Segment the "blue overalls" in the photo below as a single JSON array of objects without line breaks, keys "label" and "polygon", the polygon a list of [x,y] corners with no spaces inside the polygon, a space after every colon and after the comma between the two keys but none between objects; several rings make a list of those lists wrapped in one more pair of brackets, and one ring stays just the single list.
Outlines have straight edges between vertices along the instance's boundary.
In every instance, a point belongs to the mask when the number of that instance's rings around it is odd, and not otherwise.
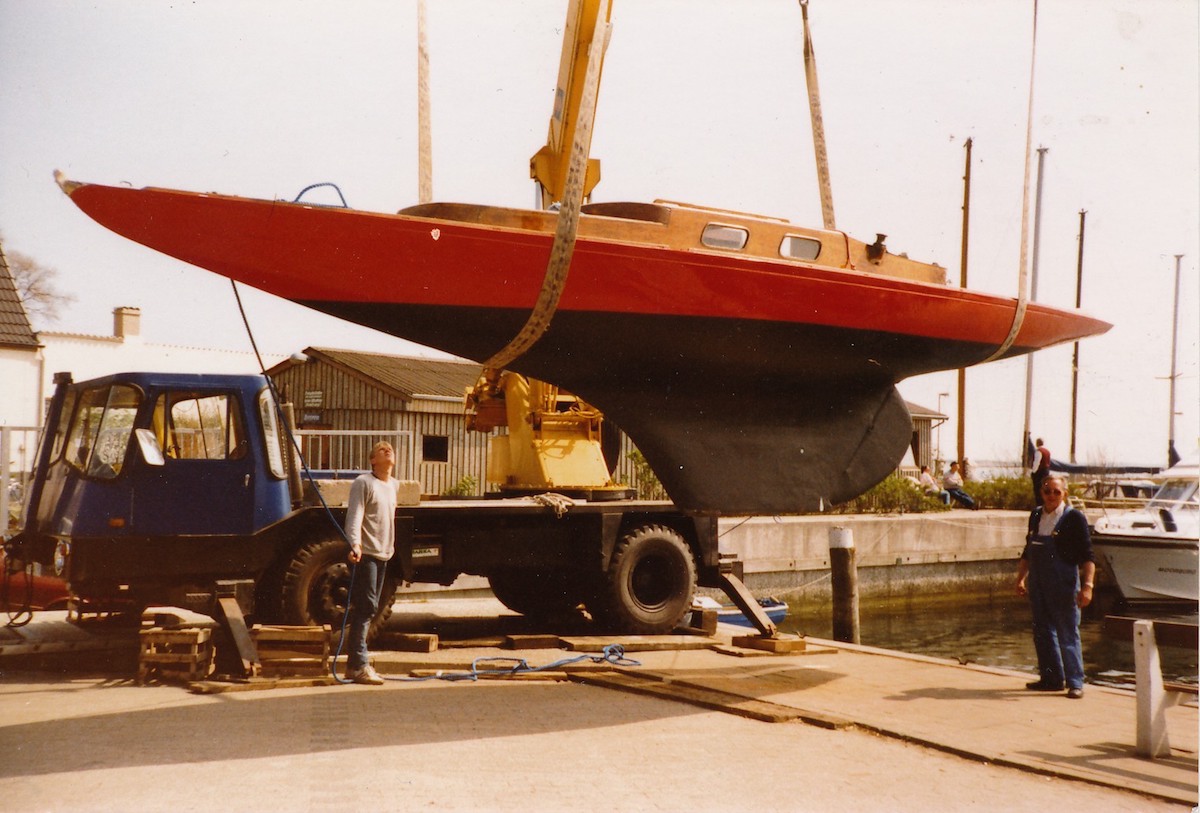
[{"label": "blue overalls", "polygon": [[1053,535],[1036,534],[1036,528],[1027,538],[1026,555],[1028,566],[1027,589],[1032,611],[1033,635],[1038,662],[1040,680],[1045,684],[1083,688],[1084,672],[1081,642],[1079,633],[1080,611],[1076,603],[1076,596],[1079,590],[1078,567],[1065,561],[1058,550]]}]

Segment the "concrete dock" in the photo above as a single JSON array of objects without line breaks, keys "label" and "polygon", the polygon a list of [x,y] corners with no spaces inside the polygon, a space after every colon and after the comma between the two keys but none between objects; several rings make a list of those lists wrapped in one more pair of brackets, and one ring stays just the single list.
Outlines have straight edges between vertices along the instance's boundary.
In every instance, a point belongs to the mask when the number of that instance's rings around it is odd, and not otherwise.
[{"label": "concrete dock", "polygon": [[[730,646],[730,631],[722,626],[713,640],[691,635],[627,640],[626,656],[640,664],[620,666],[590,660],[595,653],[563,648],[507,649],[508,642],[530,642],[528,626],[491,599],[399,603],[389,632],[439,631],[444,645],[432,653],[377,651],[377,668],[390,677],[466,672],[478,658],[523,660],[532,668],[583,655],[585,660],[546,672],[500,679],[392,681],[381,687],[335,685],[197,694],[181,686],[135,687],[117,649],[109,649],[101,669],[88,668],[86,650],[43,658],[38,671],[17,654],[0,657],[5,758],[0,765],[0,793],[12,810],[314,810],[363,808],[462,810],[889,810],[1045,810],[1049,806],[1111,811],[1180,810],[1197,803],[1197,707],[1194,700],[1167,710],[1171,756],[1153,760],[1135,757],[1136,703],[1131,691],[1090,686],[1081,700],[1023,690],[1030,675],[811,639],[803,653],[776,655]],[[560,639],[579,649],[596,650],[605,640],[582,635]],[[484,661],[477,668],[506,667],[503,661]]]}]

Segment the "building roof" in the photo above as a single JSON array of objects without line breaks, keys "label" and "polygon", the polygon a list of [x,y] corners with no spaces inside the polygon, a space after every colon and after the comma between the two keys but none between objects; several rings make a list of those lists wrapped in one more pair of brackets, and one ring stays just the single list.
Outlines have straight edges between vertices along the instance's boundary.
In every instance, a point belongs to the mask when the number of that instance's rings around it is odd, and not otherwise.
[{"label": "building roof", "polygon": [[0,346],[28,348],[32,349],[40,346],[20,298],[2,246],[0,244]]},{"label": "building roof", "polygon": [[[475,384],[482,370],[481,365],[469,362],[400,356],[327,348],[309,347],[303,353],[311,359],[323,361],[365,377],[406,400],[424,396],[463,398],[465,390]],[[288,360],[267,372],[277,374],[296,362]]]},{"label": "building roof", "polygon": [[938,410],[922,406],[909,401],[904,401],[912,418],[925,418],[933,420],[948,420],[948,416],[939,412]]}]

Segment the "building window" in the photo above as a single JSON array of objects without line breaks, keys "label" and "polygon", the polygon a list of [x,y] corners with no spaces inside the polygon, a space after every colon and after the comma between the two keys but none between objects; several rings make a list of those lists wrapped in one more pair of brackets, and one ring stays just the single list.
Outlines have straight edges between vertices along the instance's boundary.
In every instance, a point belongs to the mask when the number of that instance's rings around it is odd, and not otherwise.
[{"label": "building window", "polygon": [[422,458],[423,462],[439,462],[444,463],[449,461],[449,440],[448,436],[423,435],[422,440]]}]

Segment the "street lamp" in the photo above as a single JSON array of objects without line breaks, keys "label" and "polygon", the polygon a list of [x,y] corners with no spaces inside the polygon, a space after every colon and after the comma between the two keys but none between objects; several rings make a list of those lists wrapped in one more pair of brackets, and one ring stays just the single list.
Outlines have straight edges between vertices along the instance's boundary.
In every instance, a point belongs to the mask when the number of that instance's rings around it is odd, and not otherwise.
[{"label": "street lamp", "polygon": [[[937,426],[936,444],[935,445],[936,450],[935,457],[936,461],[941,461],[940,437],[942,424],[946,421],[946,417],[941,417]],[[951,395],[947,392],[942,392],[938,394],[938,403],[937,410],[940,416],[945,415],[942,412],[942,399]]]}]

